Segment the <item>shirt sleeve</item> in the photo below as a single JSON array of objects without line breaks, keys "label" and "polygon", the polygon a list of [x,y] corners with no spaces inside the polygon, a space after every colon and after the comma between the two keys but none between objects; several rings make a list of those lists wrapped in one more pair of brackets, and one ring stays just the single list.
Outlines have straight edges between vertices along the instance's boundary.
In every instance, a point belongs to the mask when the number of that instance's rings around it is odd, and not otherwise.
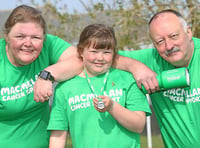
[{"label": "shirt sleeve", "polygon": [[68,124],[67,109],[65,101],[65,97],[63,93],[62,91],[61,93],[59,86],[58,86],[55,91],[54,96],[53,103],[51,111],[49,123],[47,129],[50,130],[64,130],[68,131]]},{"label": "shirt sleeve", "polygon": [[136,82],[133,82],[130,86],[128,90],[127,91],[127,97],[126,104],[126,108],[133,111],[142,111],[146,112],[146,116],[152,115],[151,114],[151,112],[149,104],[145,94],[138,88]]},{"label": "shirt sleeve", "polygon": [[141,62],[147,66],[155,72],[158,73],[162,67],[167,67],[165,66],[170,64],[164,60],[163,59],[159,54],[155,48],[149,48],[147,49],[136,50],[130,51],[122,51],[122,50],[118,52],[119,55],[131,58],[137,60]]},{"label": "shirt sleeve", "polygon": [[154,50],[150,48],[148,49],[135,50],[129,51],[121,51],[123,50],[118,51],[118,54],[122,56],[128,57],[134,59],[135,59],[147,65],[148,64],[150,59],[152,60],[152,50]]},{"label": "shirt sleeve", "polygon": [[50,66],[52,64],[55,64],[58,60],[64,51],[72,45],[62,39],[56,36],[51,35],[47,34],[45,39],[43,47],[42,52],[44,52],[44,55],[49,57],[50,62]]}]

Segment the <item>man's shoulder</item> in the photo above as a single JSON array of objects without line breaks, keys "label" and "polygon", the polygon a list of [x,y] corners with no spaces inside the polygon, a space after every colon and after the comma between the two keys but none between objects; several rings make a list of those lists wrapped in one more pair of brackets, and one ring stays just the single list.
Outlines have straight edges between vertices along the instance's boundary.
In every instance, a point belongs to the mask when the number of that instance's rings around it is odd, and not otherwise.
[{"label": "man's shoulder", "polygon": [[110,68],[110,74],[113,80],[114,79],[120,81],[125,81],[127,83],[128,82],[133,83],[131,82],[135,82],[135,80],[132,74],[131,73],[120,69]]},{"label": "man's shoulder", "polygon": [[195,49],[199,49],[200,51],[200,39],[195,37],[192,37],[192,39],[194,43],[194,47]]},{"label": "man's shoulder", "polygon": [[196,41],[200,41],[200,38],[194,37],[191,38]]}]

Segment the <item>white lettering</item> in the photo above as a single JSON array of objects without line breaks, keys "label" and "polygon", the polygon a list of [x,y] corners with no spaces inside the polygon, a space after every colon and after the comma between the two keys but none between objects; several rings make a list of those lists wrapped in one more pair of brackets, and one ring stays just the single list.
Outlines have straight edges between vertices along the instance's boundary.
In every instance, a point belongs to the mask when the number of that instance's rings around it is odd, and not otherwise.
[{"label": "white lettering", "polygon": [[[72,111],[74,111],[78,109],[81,109],[93,106],[93,105],[92,101],[95,96],[93,93],[89,93],[91,94],[82,94],[71,97],[68,99],[68,103]],[[123,92],[122,89],[113,89],[107,92],[104,92],[104,96],[106,93],[110,94],[106,96],[108,96],[112,99],[116,101],[117,102],[119,102],[121,97],[123,96]]]},{"label": "white lettering", "polygon": [[91,107],[90,102],[85,102],[71,106],[71,110],[74,111],[78,109],[90,107],[90,105]]},{"label": "white lettering", "polygon": [[191,103],[200,102],[200,88],[195,88],[191,90],[185,90],[182,88],[179,88],[175,89],[167,90],[163,92],[163,96],[167,97],[171,100],[177,102],[183,102],[185,101],[187,103]]},{"label": "white lettering", "polygon": [[69,105],[74,104],[74,100],[72,96],[71,98],[68,99]]},{"label": "white lettering", "polygon": [[84,95],[83,93],[80,97],[81,102],[82,101],[86,101],[85,93]]},{"label": "white lettering", "polygon": [[4,101],[6,101],[18,99],[25,96],[25,93],[23,92],[10,96],[3,96],[2,99]]}]

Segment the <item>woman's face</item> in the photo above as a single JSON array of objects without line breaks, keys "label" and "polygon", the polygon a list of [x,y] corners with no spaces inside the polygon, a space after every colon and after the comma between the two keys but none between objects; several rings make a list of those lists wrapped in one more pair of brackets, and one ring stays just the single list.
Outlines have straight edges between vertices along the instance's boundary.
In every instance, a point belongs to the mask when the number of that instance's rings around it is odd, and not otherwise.
[{"label": "woman's face", "polygon": [[27,65],[31,63],[35,60],[36,60],[40,53],[42,49],[43,45],[44,38],[43,29],[39,24],[33,22],[29,22],[27,23],[18,23],[13,26],[11,30],[6,37],[7,46],[6,49],[7,55],[9,60],[13,65],[18,66],[22,66]]},{"label": "woman's face", "polygon": [[83,51],[82,55],[81,55],[83,59],[83,64],[85,69],[90,77],[105,73],[105,72],[109,71],[108,70],[111,66],[113,61],[113,57],[114,53],[112,49],[95,49],[91,47],[89,48],[85,48]]}]

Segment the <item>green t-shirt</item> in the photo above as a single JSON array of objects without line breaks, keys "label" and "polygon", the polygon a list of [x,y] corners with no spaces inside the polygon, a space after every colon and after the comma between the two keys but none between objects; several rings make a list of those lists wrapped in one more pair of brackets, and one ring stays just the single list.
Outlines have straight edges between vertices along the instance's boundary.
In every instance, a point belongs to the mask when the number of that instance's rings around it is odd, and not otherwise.
[{"label": "green t-shirt", "polygon": [[[102,113],[96,111],[94,107],[92,102],[94,95],[91,91],[86,79],[79,76],[77,76],[72,79],[68,81],[61,83],[56,87],[52,110],[48,127],[48,130],[63,130],[70,131],[70,133],[73,145],[74,148],[100,148],[104,147],[115,148],[140,148],[140,143],[139,134],[131,132],[119,124],[108,112]],[[138,88],[131,74],[127,72],[111,68],[105,88],[104,95],[108,96],[126,108],[133,111],[143,111],[147,113],[148,116],[151,112],[147,100],[145,96]],[[94,77],[90,78],[91,82],[95,89],[99,93],[102,86],[104,78],[104,74]]]},{"label": "green t-shirt", "polygon": [[48,102],[40,103],[36,103],[33,99],[33,86],[38,76],[39,72],[48,66],[52,64],[57,62],[60,56],[63,52],[66,49],[71,45],[55,36],[47,35],[44,43],[43,48],[39,56],[35,61],[28,65],[20,67],[16,67],[12,65],[9,61],[7,56],[5,47],[6,43],[4,39],[0,39],[0,77],[0,116],[0,148],[44,148],[48,147],[49,135],[46,130],[48,124],[49,116],[49,107]]},{"label": "green t-shirt", "polygon": [[[200,117],[199,119],[200,111],[200,84],[199,80],[200,72],[200,39],[193,38],[194,44],[194,53],[190,62],[187,68],[189,69],[191,83],[190,87],[173,89],[157,93],[150,95],[152,103],[158,123],[160,127],[165,146],[168,148],[195,148],[200,147]],[[151,68],[158,74],[159,74],[164,70],[174,69],[175,68],[159,56],[158,52],[154,49],[146,49],[138,51],[133,51],[129,52],[127,51],[123,52],[123,51],[118,52],[122,55],[137,59],[139,60]]]}]

